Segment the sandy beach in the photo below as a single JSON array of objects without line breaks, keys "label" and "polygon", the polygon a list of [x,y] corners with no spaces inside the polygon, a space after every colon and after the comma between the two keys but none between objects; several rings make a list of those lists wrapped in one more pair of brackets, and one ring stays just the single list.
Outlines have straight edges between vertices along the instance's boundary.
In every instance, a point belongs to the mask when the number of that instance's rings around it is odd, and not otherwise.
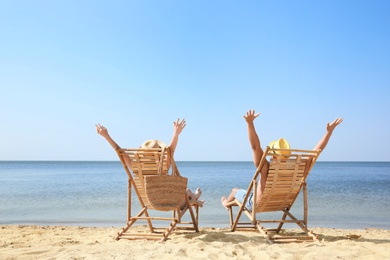
[{"label": "sandy beach", "polygon": [[376,259],[390,259],[390,230],[372,229],[362,229],[356,230],[321,228],[312,228],[313,232],[319,235],[320,242],[311,242],[284,244],[277,244],[269,245],[257,232],[231,232],[226,228],[201,228],[199,233],[186,232],[172,234],[167,242],[160,242],[144,240],[122,240],[116,241],[114,237],[119,228],[115,227],[41,226],[10,225],[2,225],[1,230],[0,247],[0,259],[230,259]]}]

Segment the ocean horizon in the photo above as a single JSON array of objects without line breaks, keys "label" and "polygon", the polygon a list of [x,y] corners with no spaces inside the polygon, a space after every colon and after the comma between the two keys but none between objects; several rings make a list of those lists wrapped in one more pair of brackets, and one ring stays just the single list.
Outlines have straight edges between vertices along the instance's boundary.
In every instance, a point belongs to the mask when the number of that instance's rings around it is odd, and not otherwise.
[{"label": "ocean horizon", "polygon": [[[126,222],[127,206],[127,176],[120,161],[0,161],[0,224],[35,225],[117,226],[124,226]],[[375,228],[390,229],[388,218],[390,211],[390,162],[338,161],[318,161],[307,179],[308,187],[309,218],[308,227],[353,228]],[[200,208],[199,227],[229,227],[228,211],[220,204],[220,198],[229,194],[233,187],[247,188],[255,170],[252,161],[176,161],[182,176],[188,177],[188,187],[194,190],[199,186],[203,192],[201,199],[205,200],[205,206]],[[298,217],[304,213],[300,196],[292,208],[292,212]],[[133,197],[132,211],[137,213],[140,208],[137,198]]]}]

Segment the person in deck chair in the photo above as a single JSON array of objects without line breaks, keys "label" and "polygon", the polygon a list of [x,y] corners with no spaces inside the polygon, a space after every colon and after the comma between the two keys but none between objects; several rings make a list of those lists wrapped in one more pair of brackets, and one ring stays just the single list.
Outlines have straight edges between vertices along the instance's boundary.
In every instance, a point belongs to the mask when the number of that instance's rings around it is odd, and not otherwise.
[{"label": "person in deck chair", "polygon": [[[180,120],[179,118],[173,122],[173,129],[174,127],[173,135],[171,141],[169,145],[171,152],[171,154],[173,157],[178,143],[179,136],[186,125],[185,119]],[[116,150],[121,149],[121,148],[111,137],[108,132],[107,128],[100,124],[96,124],[96,129],[97,133],[105,138],[112,147]],[[202,190],[198,187],[194,193],[188,187],[186,191],[188,197],[190,201],[198,201],[196,202],[203,206],[204,200],[198,200],[202,193]],[[162,148],[166,146],[165,143],[159,140],[146,140],[139,148]],[[125,158],[126,163],[132,170],[131,163],[129,158]],[[170,158],[167,158],[166,164],[169,171],[170,165]]]},{"label": "person in deck chair", "polygon": [[[248,135],[251,147],[253,154],[253,161],[256,168],[257,168],[263,155],[263,150],[261,147],[260,140],[256,132],[255,127],[253,121],[261,114],[259,113],[255,114],[255,110],[248,110],[244,117],[246,121],[248,130]],[[326,132],[325,134],[315,147],[314,150],[324,150],[334,130],[343,120],[342,118],[337,118],[331,123],[327,123],[326,128]],[[246,195],[247,190],[238,188],[233,188],[229,196],[228,197],[224,196],[221,198],[221,202],[224,207],[228,209],[226,205],[230,202],[234,201],[235,198],[242,203]],[[266,180],[267,179],[269,163],[267,161],[261,169],[260,181],[260,185],[258,185],[257,196],[257,201],[259,201],[265,188]],[[277,140],[270,143],[268,147],[273,148],[290,149],[290,145],[288,143],[283,137]],[[246,208],[250,210],[252,209],[253,199],[253,193],[251,192],[248,199],[246,204]]]}]

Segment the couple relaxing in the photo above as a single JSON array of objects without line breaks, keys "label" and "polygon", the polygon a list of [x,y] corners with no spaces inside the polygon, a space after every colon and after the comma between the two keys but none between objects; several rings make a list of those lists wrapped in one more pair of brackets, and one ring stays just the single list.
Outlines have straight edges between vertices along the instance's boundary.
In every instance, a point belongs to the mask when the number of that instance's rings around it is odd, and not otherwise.
[{"label": "couple relaxing", "polygon": [[[249,110],[244,117],[247,123],[248,135],[253,155],[253,161],[256,168],[258,167],[263,154],[263,150],[260,143],[260,140],[256,132],[254,125],[254,121],[261,113],[255,113],[255,110]],[[327,123],[325,134],[315,147],[314,150],[324,150],[334,130],[343,120],[342,118],[337,118],[331,123]],[[173,157],[177,145],[179,136],[186,125],[185,120],[178,120],[174,122],[174,133],[171,142],[169,146],[171,151]],[[233,188],[229,196],[227,197],[223,196],[221,199],[221,203],[226,208],[227,203],[234,201],[235,198],[241,202],[244,200],[247,190],[237,188]],[[268,162],[261,170],[260,181],[260,185],[258,186],[257,197],[257,201],[259,201],[264,190],[268,172]],[[96,127],[97,133],[104,137],[114,149],[121,149],[113,140],[108,133],[107,129],[103,126],[97,123]],[[187,188],[187,195],[191,201],[199,204],[203,206],[204,200],[198,200],[202,193],[201,189],[199,188],[194,192]],[[161,148],[165,146],[163,142],[156,140],[147,140],[140,148]],[[278,140],[271,142],[269,146],[272,148],[285,148],[290,149],[288,142],[282,138]],[[252,209],[253,194],[250,194],[246,206],[248,209]],[[167,167],[170,168],[170,160],[167,160]]]},{"label": "couple relaxing", "polygon": [[[171,155],[173,156],[178,142],[179,136],[182,131],[186,125],[185,119],[177,119],[173,124],[174,129],[172,138],[169,146],[171,151]],[[97,123],[96,128],[97,133],[104,137],[112,147],[116,150],[121,148],[111,137],[108,132],[107,128]],[[202,194],[202,190],[198,187],[194,193],[188,187],[186,190],[187,196],[191,203],[201,206],[204,204],[204,200],[198,200]],[[145,149],[150,148],[161,148],[166,147],[165,143],[159,140],[147,140],[139,147]],[[168,170],[170,167],[171,162],[170,158],[167,158],[166,163]],[[130,160],[126,157],[126,162],[131,168],[131,164]],[[182,203],[181,208],[185,207],[185,202]]]}]

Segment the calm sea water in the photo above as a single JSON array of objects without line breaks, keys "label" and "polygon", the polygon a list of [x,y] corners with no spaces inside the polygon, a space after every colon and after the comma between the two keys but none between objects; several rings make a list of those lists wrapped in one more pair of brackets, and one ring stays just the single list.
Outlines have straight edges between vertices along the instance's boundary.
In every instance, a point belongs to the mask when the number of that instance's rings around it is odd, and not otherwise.
[{"label": "calm sea water", "polygon": [[[64,162],[42,161],[0,161],[0,224],[74,225],[95,226],[122,226],[126,223],[127,193],[127,176],[119,162]],[[390,162],[317,162],[308,179],[309,201],[309,227],[358,228],[377,228],[390,229]],[[233,187],[247,188],[255,169],[252,162],[177,162],[180,172],[189,179],[189,187],[194,190],[200,186],[203,191],[202,198],[206,200],[205,205],[200,209],[200,227],[225,227],[229,225],[228,213],[220,203],[220,197],[228,194]],[[302,206],[301,199],[297,199],[292,211],[297,217],[302,216]],[[139,207],[138,202],[133,197],[133,210],[138,213]]]}]

